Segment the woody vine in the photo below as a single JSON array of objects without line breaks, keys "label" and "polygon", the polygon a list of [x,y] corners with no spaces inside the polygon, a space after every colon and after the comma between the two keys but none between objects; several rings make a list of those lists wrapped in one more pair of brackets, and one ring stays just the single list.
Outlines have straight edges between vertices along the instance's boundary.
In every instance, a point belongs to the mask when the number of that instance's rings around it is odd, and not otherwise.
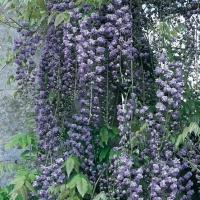
[{"label": "woody vine", "polygon": [[[28,1],[22,7],[26,12],[18,14],[17,21],[12,17],[1,20],[18,27],[18,36],[14,40],[14,61],[17,65],[15,80],[18,84],[17,91],[20,97],[29,101],[34,106],[34,120],[35,128],[32,135],[28,134],[13,136],[20,138],[25,137],[24,142],[18,143],[22,147],[30,146],[28,159],[32,158],[31,152],[36,153],[32,164],[37,170],[33,172],[25,166],[21,169],[11,183],[13,187],[8,196],[13,199],[19,198],[24,199],[54,200],[59,199],[93,199],[160,200],[174,200],[195,199],[199,198],[200,166],[199,123],[200,119],[199,112],[200,105],[199,98],[199,41],[200,35],[199,16],[200,10],[198,1],[165,1],[143,0],[81,1],[57,0],[47,1],[39,0],[34,2]],[[18,9],[17,1],[3,1],[3,9]],[[36,55],[40,51],[39,62]],[[12,140],[7,146],[13,146]]]}]

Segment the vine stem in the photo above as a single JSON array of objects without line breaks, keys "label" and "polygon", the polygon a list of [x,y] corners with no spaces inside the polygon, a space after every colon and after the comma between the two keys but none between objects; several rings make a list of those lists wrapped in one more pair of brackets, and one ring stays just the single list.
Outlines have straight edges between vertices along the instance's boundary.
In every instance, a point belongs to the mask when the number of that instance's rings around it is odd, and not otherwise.
[{"label": "vine stem", "polygon": [[[92,103],[93,93],[93,79],[91,76],[90,87],[90,101],[89,110],[89,114],[88,125],[89,125],[92,115],[92,105],[93,101]],[[90,39],[92,39],[92,35],[90,33]],[[93,66],[92,64],[91,71],[93,71]],[[91,48],[89,49],[93,49],[91,47],[91,43],[89,47]],[[93,21],[92,28],[93,28],[94,23]]]},{"label": "vine stem", "polygon": [[91,199],[92,200],[93,196],[94,198],[94,193],[97,185],[102,175],[102,174],[98,177],[97,181],[96,181],[92,192]]},{"label": "vine stem", "polygon": [[[107,63],[106,77],[106,125],[108,128],[108,117],[109,113],[108,112],[108,100],[109,102],[108,97],[108,92],[109,94],[108,87],[108,61]],[[107,56],[108,59],[108,52],[106,52]]]}]

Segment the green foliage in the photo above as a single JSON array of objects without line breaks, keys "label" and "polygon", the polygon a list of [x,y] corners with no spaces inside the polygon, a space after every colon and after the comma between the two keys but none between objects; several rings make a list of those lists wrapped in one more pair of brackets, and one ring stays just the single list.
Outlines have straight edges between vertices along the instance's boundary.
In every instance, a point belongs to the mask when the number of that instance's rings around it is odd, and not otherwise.
[{"label": "green foliage", "polygon": [[175,144],[175,147],[177,150],[180,145],[181,144],[182,144],[187,140],[189,139],[189,135],[193,133],[195,133],[193,134],[197,137],[200,137],[200,128],[196,122],[191,122],[193,123],[190,123],[189,127],[185,127],[183,131],[178,137]]},{"label": "green foliage", "polygon": [[68,10],[62,13],[57,14],[55,20],[54,24],[55,26],[56,27],[64,21],[64,22],[68,22],[70,19],[69,15],[69,11]]},{"label": "green foliage", "polygon": [[108,128],[105,126],[101,128],[100,131],[101,141],[105,143],[107,146],[109,137],[108,132]]},{"label": "green foliage", "polygon": [[[36,158],[36,154],[39,150],[38,149],[38,139],[36,135],[36,132],[31,132],[33,131],[26,133],[20,133],[13,136],[12,137],[10,141],[6,144],[6,148],[10,148],[14,146],[18,146],[18,148],[22,149],[26,148],[27,149],[26,150],[21,153],[20,157],[25,160],[35,160]],[[27,147],[29,148],[28,150]]]},{"label": "green foliage", "polygon": [[181,35],[185,28],[185,24],[184,23],[174,24],[176,23],[171,23],[168,21],[162,21],[161,23],[160,21],[157,27],[156,31],[161,37],[162,35],[163,41],[163,45],[166,49],[167,57],[169,61],[175,61],[177,57],[177,49],[172,47],[172,42],[173,38],[176,38]]},{"label": "green foliage", "polygon": [[8,195],[9,192],[7,188],[0,188],[0,200],[9,200]]},{"label": "green foliage", "polygon": [[74,173],[69,177],[69,181],[65,184],[63,184],[56,186],[51,186],[48,190],[50,193],[55,194],[59,194],[57,200],[70,199],[81,199],[82,196],[82,198],[87,194],[91,195],[92,193],[92,186],[87,177],[79,173]]},{"label": "green foliage", "polygon": [[28,200],[28,192],[29,190],[35,194],[36,194],[36,191],[32,185],[31,182],[35,180],[35,175],[36,177],[37,172],[33,170],[34,171],[29,171],[25,169],[23,169],[18,171],[15,177],[11,182],[10,185],[13,185],[14,187],[9,193],[10,199],[15,200],[20,195],[22,196],[22,200]]},{"label": "green foliage", "polygon": [[107,200],[106,196],[104,192],[103,192],[99,193],[99,194],[95,196],[93,200]]},{"label": "green foliage", "polygon": [[[36,133],[33,131],[35,128],[32,121],[33,117],[31,115],[31,117],[27,119],[27,127],[30,131],[26,133],[20,133],[13,136],[12,136],[10,141],[6,144],[6,148],[17,147],[20,149],[24,149],[20,156],[22,160],[21,160],[19,164],[14,164],[10,163],[6,164],[2,164],[0,168],[1,170],[3,167],[11,171],[16,171],[15,177],[7,187],[11,188],[7,194],[10,200],[28,200],[29,198],[29,192],[36,194],[36,190],[32,185],[32,183],[35,179],[38,170],[34,169],[34,168],[32,164],[36,157],[36,153],[38,152],[38,139]],[[23,160],[25,161],[24,163],[21,161]],[[32,199],[36,199],[38,198],[34,198]]]},{"label": "green foliage", "polygon": [[96,148],[94,149],[96,160],[100,163],[106,162],[108,163],[110,158],[116,153],[113,151],[113,147],[115,147],[115,145],[119,143],[121,137],[119,136],[120,130],[119,131],[118,127],[110,126],[102,126],[98,131],[94,132],[93,133],[94,138],[93,136],[94,141],[99,140],[98,145],[94,146]]},{"label": "green foliage", "polygon": [[61,167],[64,168],[62,167],[66,167],[66,171],[68,176],[68,178],[73,170],[74,169],[78,174],[79,172],[79,162],[78,158],[74,155],[73,154],[69,156],[69,157],[64,163]]},{"label": "green foliage", "polygon": [[200,106],[200,102],[196,97],[194,93],[194,88],[193,90],[192,85],[190,81],[185,80],[185,88],[186,88],[183,94],[183,98],[184,98],[181,103],[181,107],[180,114],[179,114],[182,119],[183,124],[186,120],[188,123],[188,124],[192,122],[196,122],[198,125],[200,122],[200,112],[199,114]]},{"label": "green foliage", "polygon": [[25,133],[21,133],[14,135],[13,137],[12,135],[11,141],[6,144],[6,148],[9,148],[14,146],[19,145],[20,148],[24,148],[31,144],[31,136],[29,134]]},{"label": "green foliage", "polygon": [[[138,142],[140,146],[140,150],[143,150],[144,146],[144,143],[142,138],[140,134],[146,135],[144,134],[147,132],[145,132],[148,127],[148,126],[146,123],[144,124],[140,127],[139,128],[138,124],[135,126],[133,126],[134,124],[132,126],[132,129],[134,129],[135,135],[130,139],[130,143],[131,147],[132,150],[137,147],[137,142]],[[137,148],[136,150],[138,150]]]},{"label": "green foliage", "polygon": [[70,178],[68,183],[66,185],[66,189],[73,190],[76,188],[77,188],[77,190],[83,198],[86,193],[91,194],[91,187],[92,187],[87,177],[81,174],[76,174],[71,176],[73,177],[71,178]]},{"label": "green foliage", "polygon": [[[9,185],[3,188],[0,187],[0,200],[11,200],[9,196],[9,194],[13,189],[13,185]],[[22,196],[20,195],[18,195],[15,200],[22,200]]]},{"label": "green foliage", "polygon": [[2,176],[4,172],[13,172],[14,166],[14,164],[12,163],[0,162],[0,178]]},{"label": "green foliage", "polygon": [[79,193],[83,198],[87,192],[89,188],[88,187],[88,181],[84,178],[80,178],[77,182],[77,189]]},{"label": "green foliage", "polygon": [[65,168],[66,172],[68,176],[68,181],[59,185],[55,186],[50,186],[48,190],[51,193],[55,195],[55,194],[59,194],[57,200],[71,199],[76,200],[74,199],[81,200],[86,194],[91,195],[92,195],[92,188],[93,190],[92,184],[91,184],[86,176],[80,173],[79,172],[79,162],[78,158],[74,155],[73,154],[68,157],[68,158],[61,167],[61,168]]},{"label": "green foliage", "polygon": [[100,163],[104,158],[105,160],[106,155],[109,153],[110,149],[107,145],[106,147],[102,148],[100,152],[99,159]]}]

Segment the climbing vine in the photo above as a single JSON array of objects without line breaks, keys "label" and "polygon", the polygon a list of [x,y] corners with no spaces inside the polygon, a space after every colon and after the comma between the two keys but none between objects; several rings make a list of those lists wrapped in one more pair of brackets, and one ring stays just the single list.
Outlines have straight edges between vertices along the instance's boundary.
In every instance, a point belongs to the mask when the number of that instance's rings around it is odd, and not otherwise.
[{"label": "climbing vine", "polygon": [[[19,2],[15,0],[5,0],[1,2],[2,11],[0,22],[16,27],[19,35],[14,39],[13,60],[17,65],[16,74],[13,78],[18,85],[17,90],[19,97],[29,101],[34,108],[33,129],[30,133],[23,133],[14,136],[7,146],[17,145],[23,148],[28,148],[21,154],[22,158],[31,161],[29,167],[24,164],[17,171],[16,177],[11,183],[12,188],[8,190],[0,190],[0,195],[8,196],[12,199],[29,199],[50,200],[74,199],[108,200],[121,199],[134,200],[151,199],[170,200],[197,199],[199,195],[200,167],[199,154],[200,147],[199,140],[200,129],[199,124],[200,118],[199,111],[200,107],[199,96],[199,58],[200,54],[199,43],[200,34],[199,19],[200,8],[198,1],[113,0],[109,1],[104,0],[100,1],[40,0]],[[15,14],[7,15],[11,11]]]}]

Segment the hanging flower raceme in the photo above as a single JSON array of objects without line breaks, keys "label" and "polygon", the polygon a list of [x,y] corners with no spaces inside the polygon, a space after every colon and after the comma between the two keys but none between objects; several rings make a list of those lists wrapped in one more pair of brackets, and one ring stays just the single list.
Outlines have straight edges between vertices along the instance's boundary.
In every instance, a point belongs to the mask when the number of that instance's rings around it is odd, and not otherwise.
[{"label": "hanging flower raceme", "polygon": [[[68,60],[67,65],[73,67],[74,65],[75,82],[70,87],[74,86],[73,90],[74,90],[73,100],[76,105],[76,109],[73,114],[71,120],[66,118],[66,124],[70,129],[67,134],[68,134],[69,138],[65,143],[66,147],[70,149],[65,153],[65,157],[68,157],[72,153],[82,160],[81,165],[83,172],[88,175],[93,182],[97,178],[95,177],[94,164],[94,156],[92,152],[91,135],[91,127],[97,128],[99,124],[100,113],[99,98],[99,94],[102,90],[101,88],[104,79],[103,74],[105,69],[104,62],[105,57],[104,56],[105,49],[104,46],[106,44],[99,44],[95,38],[101,34],[98,31],[99,23],[99,15],[94,13],[89,17],[82,19],[74,17],[79,15],[78,10],[74,10],[71,14],[71,22],[66,24],[67,30],[65,30],[65,38],[67,38],[65,41],[65,55]],[[76,52],[74,56],[76,62],[70,60],[70,52]],[[72,31],[70,36],[70,30],[76,30],[76,35]],[[70,72],[73,74],[73,71]],[[70,41],[75,40],[72,42]]]},{"label": "hanging flower raceme", "polygon": [[[158,101],[155,106],[157,110],[156,116],[159,123],[163,124],[167,124],[171,123],[171,129],[169,125],[168,129],[170,129],[174,130],[177,125],[177,123],[178,122],[174,121],[178,119],[179,110],[183,91],[183,83],[182,64],[179,62],[172,62],[168,64],[170,66],[167,66],[167,64],[163,64],[165,65],[159,67],[159,65],[155,70],[155,72],[158,77],[155,82],[159,85],[159,89],[155,92],[159,100]],[[171,116],[172,118],[173,120],[171,120]]]},{"label": "hanging flower raceme", "polygon": [[139,200],[143,200],[142,196],[143,190],[143,188],[141,184],[141,180],[143,179],[143,167],[136,168],[134,159],[132,156],[125,152],[124,153],[122,152],[120,156],[114,155],[111,160],[111,164],[109,168],[109,173],[111,173],[113,177],[109,179],[108,184],[108,195],[110,195],[110,198],[120,198],[124,199],[125,198],[129,200],[134,199]]},{"label": "hanging flower raceme", "polygon": [[36,176],[36,181],[34,181],[33,186],[39,188],[39,190],[37,191],[39,199],[42,200],[47,200],[45,199],[53,200],[57,198],[58,196],[58,194],[54,195],[55,194],[50,194],[49,190],[51,186],[56,186],[63,183],[66,178],[66,176],[63,172],[60,167],[63,163],[65,161],[61,158],[57,159],[56,159],[54,164],[49,164],[51,165],[47,166],[42,165],[40,168],[41,172],[40,176]]},{"label": "hanging flower raceme", "polygon": [[[36,129],[38,134],[39,140],[38,145],[41,151],[38,155],[36,163],[45,165],[40,169],[42,175],[37,178],[37,185],[42,188],[38,192],[40,199],[54,199],[51,194],[47,191],[48,187],[52,184],[52,175],[56,180],[57,175],[62,174],[62,182],[64,178],[65,180],[65,176],[60,168],[62,163],[59,162],[53,166],[50,163],[55,161],[56,157],[55,152],[61,151],[58,140],[58,134],[61,128],[59,127],[60,123],[58,122],[59,118],[57,114],[61,112],[62,99],[60,102],[60,95],[61,89],[59,77],[59,71],[62,65],[62,53],[58,54],[61,51],[63,43],[62,42],[62,25],[55,29],[54,25],[51,25],[48,31],[44,48],[43,49],[42,54],[39,65],[38,74],[38,92],[35,98],[35,115]],[[58,178],[54,185],[61,183]],[[48,175],[46,178],[45,174]]]},{"label": "hanging flower raceme", "polygon": [[19,86],[17,91],[22,95],[20,96],[26,96],[26,98],[30,98],[32,99],[29,94],[30,94],[32,90],[32,94],[30,95],[34,95],[35,89],[36,76],[37,64],[35,60],[35,55],[40,43],[41,39],[41,38],[38,33],[36,33],[30,29],[30,28],[27,22],[23,22],[18,30],[19,36],[14,39],[14,51],[16,51],[15,63],[17,64],[16,76],[15,79],[17,80],[18,86]]},{"label": "hanging flower raceme", "polygon": [[[40,140],[39,145],[40,148],[46,151],[51,150],[58,151],[58,141],[57,134],[59,130],[56,113],[60,111],[59,92],[60,87],[59,84],[59,76],[58,76],[61,64],[61,60],[62,54],[58,54],[60,51],[60,46],[62,46],[62,26],[55,29],[52,24],[50,28],[49,28],[46,40],[46,43],[43,49],[43,53],[39,63],[38,78],[38,94],[36,97],[35,102],[36,126],[38,134]],[[58,35],[55,34],[58,33]]]}]

